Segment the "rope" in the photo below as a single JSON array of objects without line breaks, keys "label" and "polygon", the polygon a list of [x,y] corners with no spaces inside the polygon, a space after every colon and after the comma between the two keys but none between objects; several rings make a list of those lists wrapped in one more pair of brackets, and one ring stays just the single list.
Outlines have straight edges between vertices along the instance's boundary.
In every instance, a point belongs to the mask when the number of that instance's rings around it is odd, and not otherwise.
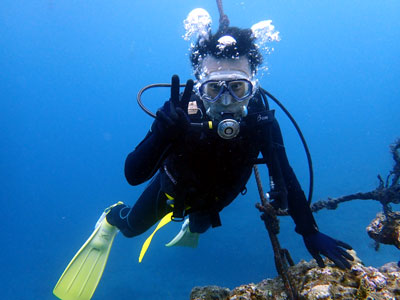
[{"label": "rope", "polygon": [[288,267],[287,263],[294,265],[293,261],[290,256],[289,252],[285,249],[281,248],[277,235],[279,232],[279,221],[276,216],[274,209],[268,202],[264,195],[260,176],[258,168],[255,164],[253,168],[255,176],[259,193],[261,200],[262,204],[257,204],[256,206],[262,214],[261,218],[263,221],[268,232],[271,243],[273,248],[274,254],[274,260],[276,269],[278,273],[281,277],[283,281],[287,295],[289,300],[294,300],[298,299],[297,294],[296,288],[292,281],[291,276],[288,271]]},{"label": "rope", "polygon": [[225,29],[229,26],[230,22],[228,17],[225,13],[224,15],[223,9],[222,0],[217,0],[217,4],[219,12],[220,17],[219,22],[219,29],[225,30],[223,29]]}]

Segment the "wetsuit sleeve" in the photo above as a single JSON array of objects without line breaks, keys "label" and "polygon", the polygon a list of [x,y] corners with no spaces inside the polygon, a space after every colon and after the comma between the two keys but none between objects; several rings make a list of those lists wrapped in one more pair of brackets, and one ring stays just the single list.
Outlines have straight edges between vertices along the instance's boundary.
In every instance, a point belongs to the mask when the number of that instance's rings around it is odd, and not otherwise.
[{"label": "wetsuit sleeve", "polygon": [[142,141],[137,146],[134,151],[127,156],[125,163],[125,176],[129,184],[134,185],[140,184],[150,179],[156,172],[159,168],[163,160],[166,156],[170,147],[170,143],[161,138],[156,132],[150,130]]},{"label": "wetsuit sleeve", "polygon": [[[287,191],[288,211],[296,225],[295,231],[300,234],[305,235],[311,234],[317,232],[318,228],[307,201],[304,193],[300,185],[292,168],[289,163],[285,149],[281,132],[278,122],[275,119],[271,125],[270,123],[271,128],[266,130],[271,130],[271,134],[264,134],[264,136],[267,140],[263,143],[263,147],[261,151],[264,157],[265,157],[272,152],[272,156],[275,156],[277,163],[275,167],[268,166],[270,174],[274,179],[280,176],[283,178],[283,183],[285,186]],[[272,141],[268,141],[268,136],[271,136]],[[268,147],[268,142],[272,142],[271,147]]]}]

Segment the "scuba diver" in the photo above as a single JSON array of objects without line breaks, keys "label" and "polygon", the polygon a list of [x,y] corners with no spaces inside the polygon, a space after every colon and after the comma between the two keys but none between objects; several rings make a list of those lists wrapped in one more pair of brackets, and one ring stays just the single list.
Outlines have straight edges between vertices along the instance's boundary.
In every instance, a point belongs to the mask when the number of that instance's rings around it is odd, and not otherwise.
[{"label": "scuba diver", "polygon": [[221,226],[220,212],[240,194],[244,193],[254,165],[260,154],[269,171],[274,191],[272,205],[276,208],[287,209],[295,224],[295,231],[302,236],[306,247],[320,267],[325,267],[321,255],[326,256],[340,268],[350,268],[353,258],[346,250],[353,249],[348,244],[332,238],[319,231],[304,193],[288,161],[279,124],[264,99],[255,73],[262,62],[262,56],[255,44],[251,30],[221,25],[217,32],[199,39],[191,51],[190,58],[197,81],[188,80],[182,94],[178,75],[172,77],[170,99],[159,109],[147,135],[126,158],[125,175],[128,183],[135,186],[151,180],[134,205],[130,206],[120,202],[109,207],[100,218],[92,235],[70,263],[54,290],[55,295],[61,299],[90,299],[102,275],[114,237],[120,230],[125,237],[135,237],[145,232],[160,220],[156,230],[172,220],[184,221],[181,231],[167,246],[196,246],[200,235],[213,227]]}]

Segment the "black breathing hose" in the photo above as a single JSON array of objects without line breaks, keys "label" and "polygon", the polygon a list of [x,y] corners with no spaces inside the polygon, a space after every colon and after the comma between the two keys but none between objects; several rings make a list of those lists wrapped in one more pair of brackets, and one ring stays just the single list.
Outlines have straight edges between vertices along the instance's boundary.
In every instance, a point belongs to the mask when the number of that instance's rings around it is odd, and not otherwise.
[{"label": "black breathing hose", "polygon": [[265,103],[266,107],[268,107],[268,103],[265,95],[266,95],[272,99],[282,110],[287,116],[290,120],[294,126],[302,142],[307,158],[309,170],[309,188],[308,201],[309,205],[311,205],[313,193],[314,178],[312,160],[310,152],[305,139],[300,128],[295,120],[289,112],[278,99],[271,94],[269,92],[262,88],[260,88],[261,92],[261,94]]},{"label": "black breathing hose", "polygon": [[[152,112],[146,107],[144,105],[141,100],[142,93],[151,88],[160,87],[171,87],[171,84],[167,83],[157,83],[155,84],[151,84],[144,87],[138,92],[137,97],[137,101],[142,110],[150,116],[154,118],[156,118],[156,114],[155,114]],[[181,87],[187,86],[184,84],[180,84],[180,88]]]}]

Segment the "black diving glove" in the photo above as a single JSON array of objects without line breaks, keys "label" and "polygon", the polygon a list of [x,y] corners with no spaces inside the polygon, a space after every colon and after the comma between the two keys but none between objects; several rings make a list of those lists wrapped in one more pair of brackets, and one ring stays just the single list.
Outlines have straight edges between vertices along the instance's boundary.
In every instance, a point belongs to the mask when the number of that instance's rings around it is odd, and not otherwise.
[{"label": "black diving glove", "polygon": [[193,80],[188,80],[181,99],[179,94],[180,84],[178,75],[173,75],[171,82],[171,96],[169,100],[165,102],[163,107],[158,110],[156,114],[156,119],[152,126],[152,131],[158,135],[164,140],[171,141],[175,140],[187,131],[190,125],[190,120],[185,110],[190,99],[194,83]]},{"label": "black diving glove", "polygon": [[344,249],[350,250],[353,248],[351,246],[341,241],[332,238],[320,232],[316,232],[316,233],[308,235],[304,235],[303,237],[306,247],[312,256],[317,262],[319,267],[323,268],[325,265],[321,257],[321,254],[325,256],[335,263],[335,265],[342,269],[350,269],[351,265],[348,261],[352,261],[355,259],[348,253]]}]

